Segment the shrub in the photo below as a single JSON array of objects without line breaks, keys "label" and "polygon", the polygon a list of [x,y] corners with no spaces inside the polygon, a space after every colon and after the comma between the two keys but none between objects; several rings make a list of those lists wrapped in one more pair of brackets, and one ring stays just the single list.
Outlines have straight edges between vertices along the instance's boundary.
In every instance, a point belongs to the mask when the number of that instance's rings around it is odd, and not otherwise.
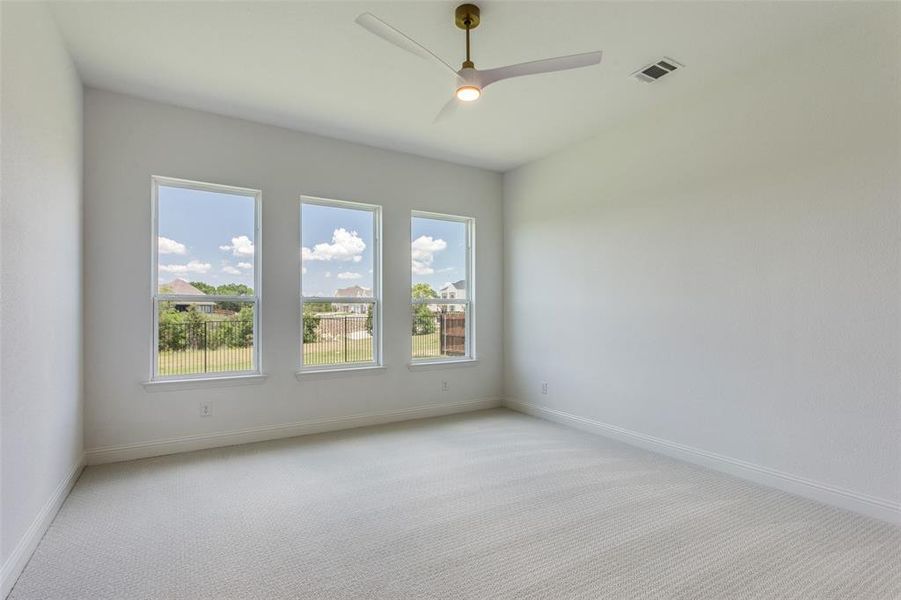
[{"label": "shrub", "polygon": [[425,304],[415,305],[413,312],[412,335],[425,335],[435,333],[436,329],[436,317],[429,309]]},{"label": "shrub", "polygon": [[313,343],[317,342],[319,337],[318,333],[318,329],[320,321],[320,317],[315,314],[310,310],[309,311],[305,310],[303,316],[303,343]]}]

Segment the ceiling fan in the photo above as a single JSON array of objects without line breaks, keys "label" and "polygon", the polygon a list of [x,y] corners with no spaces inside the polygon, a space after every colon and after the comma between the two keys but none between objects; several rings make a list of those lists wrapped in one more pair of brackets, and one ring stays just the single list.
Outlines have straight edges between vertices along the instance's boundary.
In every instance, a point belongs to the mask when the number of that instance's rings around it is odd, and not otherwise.
[{"label": "ceiling fan", "polygon": [[360,14],[355,22],[375,35],[400,48],[428,60],[443,69],[455,78],[456,86],[454,95],[436,116],[435,122],[449,115],[462,102],[472,102],[479,99],[486,87],[501,80],[522,76],[566,70],[589,66],[600,63],[603,52],[597,51],[533,61],[485,70],[476,69],[470,55],[470,32],[480,24],[480,8],[472,4],[462,4],[455,9],[455,24],[466,32],[466,57],[460,69],[456,70],[434,53],[405,34],[368,12]]}]

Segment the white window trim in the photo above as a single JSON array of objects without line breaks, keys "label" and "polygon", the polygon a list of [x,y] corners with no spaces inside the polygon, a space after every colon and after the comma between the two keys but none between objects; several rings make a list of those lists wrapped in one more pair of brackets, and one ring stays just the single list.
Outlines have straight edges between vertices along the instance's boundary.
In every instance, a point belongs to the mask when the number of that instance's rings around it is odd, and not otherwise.
[{"label": "white window trim", "polygon": [[446,358],[437,360],[425,358],[412,361],[406,365],[409,371],[424,371],[439,370],[447,368],[460,367],[468,367],[480,365],[480,360],[474,358],[448,357]]},{"label": "white window trim", "polygon": [[[373,264],[373,283],[372,296],[355,298],[339,297],[303,297],[303,262],[300,256],[300,309],[299,330],[300,350],[296,375],[298,379],[304,375],[321,374],[345,371],[362,371],[383,368],[382,303],[382,206],[373,204],[301,195],[300,200],[300,247],[303,246],[303,215],[302,206],[306,204],[369,211],[373,216],[373,246],[372,250]],[[373,334],[373,360],[369,362],[359,362],[331,365],[303,365],[303,307],[304,303],[373,304],[372,326]]]},{"label": "white window trim", "polygon": [[[185,382],[195,381],[199,385],[206,383],[218,383],[220,379],[230,381],[246,376],[263,375],[261,359],[262,355],[261,308],[262,304],[261,289],[261,241],[261,190],[153,175],[151,179],[152,192],[151,255],[151,349],[150,380],[146,383]],[[159,263],[158,242],[159,208],[158,195],[160,186],[254,197],[254,296],[204,296],[208,300],[214,302],[221,301],[253,303],[254,309],[253,336],[253,357],[255,368],[250,370],[161,376],[157,374],[159,341],[158,336],[158,302],[185,299],[196,300],[196,296],[182,296],[175,294],[159,294]]]},{"label": "white window trim", "polygon": [[264,374],[251,373],[222,377],[178,379],[172,380],[167,379],[143,382],[144,389],[148,392],[159,392],[180,391],[204,388],[227,387],[263,384],[268,376]]},{"label": "white window trim", "polygon": [[[436,357],[412,358],[412,347],[409,348],[410,354],[409,367],[421,366],[433,366],[449,363],[476,363],[478,358],[476,351],[476,296],[475,273],[476,230],[475,218],[466,216],[454,215],[433,212],[413,210],[411,214],[410,244],[413,240],[412,231],[412,218],[423,218],[465,223],[466,227],[466,243],[465,276],[467,288],[466,298],[461,300],[457,298],[410,299],[411,305],[428,304],[466,305],[466,318],[465,357]],[[410,288],[412,288],[412,276]]]}]

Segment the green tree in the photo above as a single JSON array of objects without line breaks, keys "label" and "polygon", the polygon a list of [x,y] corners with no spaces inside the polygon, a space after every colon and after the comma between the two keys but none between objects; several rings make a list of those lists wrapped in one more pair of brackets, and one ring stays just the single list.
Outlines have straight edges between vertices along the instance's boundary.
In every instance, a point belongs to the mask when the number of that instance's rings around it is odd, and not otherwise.
[{"label": "green tree", "polygon": [[216,288],[214,293],[219,295],[234,296],[253,296],[253,289],[244,284],[229,283],[221,285]]},{"label": "green tree", "polygon": [[412,335],[425,335],[434,333],[437,328],[435,316],[426,304],[419,304],[414,306],[413,314]]},{"label": "green tree", "polygon": [[425,283],[417,283],[412,286],[412,299],[425,299],[438,298],[437,292],[429,285]]},{"label": "green tree", "polygon": [[189,284],[208,295],[216,295],[216,287],[210,284],[204,282],[198,281],[193,281]]},{"label": "green tree", "polygon": [[207,319],[204,314],[196,310],[196,306],[191,305],[187,311],[183,313],[184,317],[184,327],[186,331],[187,343],[191,348],[206,348],[208,343],[208,335],[206,323]]},{"label": "green tree", "polygon": [[[252,288],[244,284],[229,283],[221,285],[215,288],[213,292],[204,292],[210,295],[210,293],[222,296],[252,296],[254,292]],[[238,313],[248,304],[241,302],[236,302],[224,301],[218,303],[218,309]]]},{"label": "green tree", "polygon": [[318,328],[320,321],[320,317],[305,305],[302,322],[303,322],[303,343],[314,343],[318,341]]},{"label": "green tree", "polygon": [[242,348],[251,347],[253,343],[253,307],[246,303],[244,304],[237,313],[228,317],[229,318],[218,327],[223,328],[225,333],[222,337],[222,341],[230,347],[235,348]]},{"label": "green tree", "polygon": [[[415,304],[413,308],[412,329],[412,335],[425,335],[434,333],[436,330],[436,322],[435,317],[427,304]],[[413,299],[430,299],[439,297],[437,293],[430,285],[424,283],[418,283],[413,285],[411,290]]]},{"label": "green tree", "polygon": [[366,320],[365,324],[367,332],[372,336],[372,330],[373,322],[372,324],[373,314],[373,305],[368,305],[367,312]]},{"label": "green tree", "polygon": [[159,351],[170,351],[185,350],[187,346],[187,339],[185,321],[186,313],[177,311],[171,302],[160,302],[159,325]]},{"label": "green tree", "polygon": [[313,303],[304,302],[304,312],[309,311],[313,313],[334,312],[333,304],[324,302],[311,302]]}]

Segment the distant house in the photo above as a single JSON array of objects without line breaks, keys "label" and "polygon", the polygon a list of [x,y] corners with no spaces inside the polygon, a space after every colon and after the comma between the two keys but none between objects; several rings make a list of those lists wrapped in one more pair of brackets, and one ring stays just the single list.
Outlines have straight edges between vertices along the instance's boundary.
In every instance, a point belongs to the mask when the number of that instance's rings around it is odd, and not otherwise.
[{"label": "distant house", "polygon": [[[199,296],[206,296],[206,294],[186,281],[181,279],[176,279],[167,283],[163,283],[159,285],[159,293],[164,294]],[[200,301],[195,302],[191,301],[177,301],[172,303],[177,311],[186,312],[192,307],[198,312],[207,313],[212,313],[215,303]]]},{"label": "distant house", "polygon": [[[335,297],[356,298],[368,298],[372,296],[372,289],[357,285],[336,290]],[[334,310],[338,312],[342,312],[358,314],[366,314],[368,310],[369,305],[364,303],[333,303]]]},{"label": "distant house", "polygon": [[[443,299],[466,299],[466,283],[464,279],[459,281],[445,284],[439,291],[439,297]],[[447,304],[445,310],[448,312],[460,312],[465,310],[465,305]]]}]

